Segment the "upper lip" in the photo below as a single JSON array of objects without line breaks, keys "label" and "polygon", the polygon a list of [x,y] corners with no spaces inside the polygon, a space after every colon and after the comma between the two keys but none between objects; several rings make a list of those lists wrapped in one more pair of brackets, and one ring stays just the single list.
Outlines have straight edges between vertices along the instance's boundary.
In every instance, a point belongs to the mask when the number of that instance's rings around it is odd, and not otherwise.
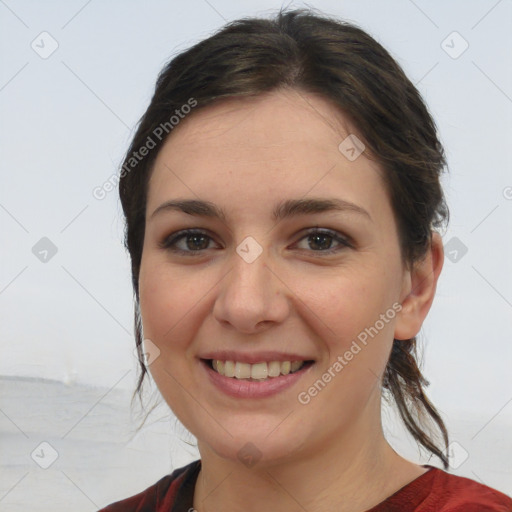
[{"label": "upper lip", "polygon": [[265,351],[245,353],[227,350],[220,350],[201,354],[200,359],[211,359],[223,361],[230,361],[241,362],[251,364],[255,364],[260,362],[281,361],[308,361],[313,360],[313,358],[293,353],[288,353],[272,351]]}]

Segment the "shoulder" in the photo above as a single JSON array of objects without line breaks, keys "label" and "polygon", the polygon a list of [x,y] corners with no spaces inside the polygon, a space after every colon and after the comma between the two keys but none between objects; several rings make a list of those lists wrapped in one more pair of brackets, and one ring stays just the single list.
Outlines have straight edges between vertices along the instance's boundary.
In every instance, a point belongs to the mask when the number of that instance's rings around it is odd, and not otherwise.
[{"label": "shoulder", "polygon": [[450,512],[512,512],[512,499],[503,493],[469,478],[454,475],[437,468],[432,469],[433,475],[432,487],[428,497],[424,502],[425,507],[417,510],[427,512],[431,511]]},{"label": "shoulder", "polygon": [[156,512],[160,510],[170,510],[176,499],[179,490],[187,474],[198,468],[200,460],[195,461],[175,470],[170,474],[165,476],[143,491],[131,497],[113,503],[101,509],[97,512]]}]

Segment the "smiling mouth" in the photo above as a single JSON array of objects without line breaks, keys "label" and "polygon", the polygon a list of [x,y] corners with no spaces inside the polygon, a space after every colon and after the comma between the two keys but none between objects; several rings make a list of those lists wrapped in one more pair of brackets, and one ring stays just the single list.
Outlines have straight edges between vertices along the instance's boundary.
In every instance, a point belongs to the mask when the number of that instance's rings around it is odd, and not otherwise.
[{"label": "smiling mouth", "polygon": [[260,362],[255,364],[251,364],[232,361],[225,361],[209,359],[202,359],[203,362],[211,369],[222,376],[241,380],[252,381],[263,381],[290,374],[296,373],[310,367],[314,362],[313,360],[301,361],[278,361]]}]

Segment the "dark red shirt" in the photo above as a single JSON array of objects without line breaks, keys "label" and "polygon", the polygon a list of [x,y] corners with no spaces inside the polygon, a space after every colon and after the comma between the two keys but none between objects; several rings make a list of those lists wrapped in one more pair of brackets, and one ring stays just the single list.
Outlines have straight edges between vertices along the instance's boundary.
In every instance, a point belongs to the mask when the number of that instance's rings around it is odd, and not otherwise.
[{"label": "dark red shirt", "polygon": [[[512,499],[500,492],[470,479],[453,475],[433,466],[424,466],[430,469],[367,512],[512,512]],[[98,512],[189,512],[193,507],[193,500],[195,485],[201,466],[201,459],[177,469],[171,474],[164,477],[144,491],[132,497],[112,504]]]}]

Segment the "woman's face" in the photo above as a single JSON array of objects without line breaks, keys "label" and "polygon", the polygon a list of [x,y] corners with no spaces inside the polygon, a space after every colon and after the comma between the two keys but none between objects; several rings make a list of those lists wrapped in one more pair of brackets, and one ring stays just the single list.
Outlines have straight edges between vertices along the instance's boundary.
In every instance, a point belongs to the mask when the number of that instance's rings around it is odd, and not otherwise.
[{"label": "woman's face", "polygon": [[[161,393],[178,418],[198,440],[200,449],[231,460],[247,455],[271,463],[308,456],[351,436],[367,435],[380,427],[380,384],[400,317],[399,305],[405,294],[407,273],[401,263],[397,231],[391,207],[378,167],[348,137],[344,120],[327,101],[313,94],[284,90],[251,99],[232,99],[194,113],[180,122],[158,154],[148,189],[145,235],[139,283],[143,329],[150,358],[150,371]],[[267,377],[267,381],[250,381],[219,375],[202,360],[213,359],[275,363],[253,367],[238,364],[235,371],[247,372],[286,370],[286,360],[315,361],[291,377]],[[169,207],[155,210],[170,201],[205,201],[224,214],[224,218]],[[286,203],[312,199],[345,202],[354,206],[337,209],[286,208]],[[184,236],[164,246],[174,234],[186,229],[201,230],[200,234]]]}]

